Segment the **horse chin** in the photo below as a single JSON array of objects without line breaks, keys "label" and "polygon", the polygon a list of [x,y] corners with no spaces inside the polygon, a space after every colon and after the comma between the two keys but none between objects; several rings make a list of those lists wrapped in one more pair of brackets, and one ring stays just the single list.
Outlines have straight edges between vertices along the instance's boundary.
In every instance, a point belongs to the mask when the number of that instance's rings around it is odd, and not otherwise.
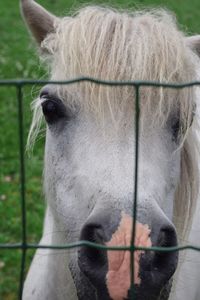
[{"label": "horse chin", "polygon": [[[100,281],[98,285],[99,286],[94,285],[84,272],[82,272],[78,265],[78,263],[73,260],[69,265],[72,276],[77,290],[77,295],[79,300],[115,300],[110,297],[107,289],[105,284],[100,284]],[[135,286],[135,299],[140,300],[168,300],[169,298],[172,286],[173,278],[170,278],[168,282],[167,282],[159,292],[158,289],[155,293],[153,286],[152,291],[148,290],[148,292],[142,285],[141,287]],[[130,300],[132,299],[130,291],[129,291],[126,299],[122,299],[125,300]]]},{"label": "horse chin", "polygon": [[[144,288],[144,286],[139,288],[136,287],[135,290],[135,299],[140,300],[168,300],[169,298],[172,286],[173,279],[171,278],[163,287],[160,291],[153,291],[154,289],[152,286],[152,291]],[[130,300],[132,299],[130,294],[129,292],[128,298],[125,300]]]},{"label": "horse chin", "polygon": [[[84,275],[83,273],[81,276],[82,277],[81,281],[77,281],[76,279],[75,283],[77,288],[77,292],[78,298],[80,300],[116,300],[111,298],[106,290],[98,291],[96,289],[88,280]],[[171,279],[163,288],[158,297],[155,295],[149,296],[149,294],[144,295],[143,293],[141,294],[137,289],[136,287],[135,292],[135,299],[140,300],[168,300],[170,295],[171,287],[171,281],[172,283]],[[132,298],[130,294],[126,299],[122,299],[125,300],[131,300]],[[84,286],[83,284],[82,286],[83,282],[84,280]]]}]

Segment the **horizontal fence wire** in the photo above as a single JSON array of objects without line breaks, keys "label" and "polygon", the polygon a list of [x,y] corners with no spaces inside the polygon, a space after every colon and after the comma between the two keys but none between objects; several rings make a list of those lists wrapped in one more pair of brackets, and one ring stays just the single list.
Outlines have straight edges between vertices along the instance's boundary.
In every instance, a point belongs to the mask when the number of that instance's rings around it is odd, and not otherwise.
[{"label": "horizontal fence wire", "polygon": [[158,247],[154,246],[150,247],[134,246],[135,247],[129,246],[105,246],[101,244],[91,242],[83,240],[82,241],[71,243],[64,244],[60,245],[54,245],[36,244],[28,243],[25,245],[20,243],[6,244],[0,244],[0,249],[3,250],[24,249],[22,248],[31,249],[52,249],[56,250],[63,249],[69,249],[78,248],[84,246],[88,246],[91,248],[95,248],[101,250],[105,250],[120,251],[118,250],[128,251],[128,250],[132,251],[134,250],[143,251],[166,252],[170,252],[188,250],[200,251],[200,247],[192,245],[179,246],[167,247]]},{"label": "horizontal fence wire", "polygon": [[[166,83],[147,81],[113,81],[103,80],[87,77],[82,77],[64,81],[34,80],[0,80],[0,86],[15,86],[17,91],[18,111],[19,141],[20,176],[21,200],[21,221],[22,225],[21,236],[21,243],[9,244],[0,244],[0,250],[22,250],[20,275],[19,290],[19,299],[21,300],[22,298],[23,285],[25,273],[25,269],[26,253],[28,249],[71,249],[86,246],[105,251],[109,250],[116,251],[130,251],[131,255],[131,260],[130,264],[131,272],[131,287],[130,291],[131,299],[135,299],[134,294],[134,251],[142,251],[169,252],[187,250],[191,250],[200,251],[200,247],[191,245],[168,247],[141,247],[135,245],[137,210],[138,186],[139,153],[139,129],[140,107],[140,97],[139,93],[140,87],[150,87],[180,89],[189,87],[200,86],[200,81],[196,81],[178,84],[179,83]],[[114,86],[132,86],[135,90],[135,135],[136,139],[135,146],[135,166],[133,184],[134,184],[133,207],[133,220],[130,246],[107,246],[87,241],[80,241],[63,245],[46,245],[27,243],[26,213],[25,182],[25,165],[24,154],[25,150],[24,143],[23,96],[23,87],[30,85],[38,85],[40,86],[48,84],[55,85],[64,85],[75,84],[83,81],[87,81],[95,84],[99,84],[113,87]]]},{"label": "horizontal fence wire", "polygon": [[126,81],[104,80],[88,77],[80,77],[75,79],[67,80],[54,81],[50,80],[22,80],[24,79],[17,80],[19,79],[11,80],[0,80],[0,86],[25,86],[34,84],[37,85],[41,86],[46,84],[57,85],[67,85],[86,81],[97,84],[105,85],[110,86],[134,86],[132,87],[141,86],[148,86],[155,87],[172,88],[176,89],[179,88],[183,88],[195,86],[200,86],[200,81],[195,81],[183,83],[168,83],[152,81]]}]

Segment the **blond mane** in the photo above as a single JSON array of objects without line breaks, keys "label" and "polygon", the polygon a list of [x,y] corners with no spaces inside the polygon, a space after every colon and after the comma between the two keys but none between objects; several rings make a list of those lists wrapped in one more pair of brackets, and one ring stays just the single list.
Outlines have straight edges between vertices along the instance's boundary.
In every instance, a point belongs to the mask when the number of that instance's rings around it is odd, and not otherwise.
[{"label": "blond mane", "polygon": [[[43,57],[51,66],[51,80],[65,80],[82,76],[86,76],[108,80],[146,80],[162,82],[183,83],[196,79],[195,66],[197,58],[185,43],[184,35],[177,27],[175,17],[165,10],[137,11],[131,13],[98,7],[88,7],[79,11],[72,17],[66,17],[59,20],[55,27],[55,32],[48,35],[41,45],[44,53]],[[184,135],[181,159],[181,176],[179,185],[176,195],[174,214],[174,220],[180,236],[184,236],[184,234],[189,227],[189,222],[192,218],[198,191],[197,151],[198,147],[194,131],[190,129],[194,108],[194,89],[189,88],[176,90],[150,87],[140,89],[141,121],[146,115],[151,116],[152,122],[159,122],[163,124],[167,121],[171,112],[175,111],[179,113],[182,126],[180,135]],[[114,122],[120,124],[123,119],[132,120],[134,111],[134,87],[109,87],[85,82],[68,86],[57,87],[60,98],[69,106],[73,107],[78,104],[84,110],[89,111],[101,118],[109,111],[111,117]],[[40,102],[38,99],[35,104],[34,116],[29,136],[30,144],[34,140],[39,130],[41,118]]]}]

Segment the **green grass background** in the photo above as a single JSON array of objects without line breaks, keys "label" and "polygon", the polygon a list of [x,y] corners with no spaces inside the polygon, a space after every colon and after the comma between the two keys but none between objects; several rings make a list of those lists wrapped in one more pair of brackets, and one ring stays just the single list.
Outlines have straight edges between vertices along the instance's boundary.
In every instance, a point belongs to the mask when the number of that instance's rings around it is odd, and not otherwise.
[{"label": "green grass background", "polygon": [[[19,161],[18,118],[16,92],[15,88],[0,87],[0,243],[15,243],[21,240],[20,188]],[[20,15],[19,8],[19,4],[17,0],[0,0],[0,79],[23,78],[29,78],[38,79],[47,78],[46,71],[41,67],[35,51],[34,43],[31,41]],[[176,14],[181,27],[184,30],[189,34],[200,33],[200,0],[175,0],[161,1],[157,0],[125,1],[99,1],[93,2],[89,1],[55,0],[40,0],[39,2],[47,8],[58,15],[64,15],[71,11],[86,3],[91,4],[102,4],[118,6],[125,8],[139,8],[149,6],[164,6],[171,10]],[[29,159],[26,155],[26,187],[28,241],[35,243],[39,242],[42,230],[44,207],[45,206],[41,187],[42,178],[43,151],[44,141],[43,138],[36,143],[33,154]],[[0,250],[0,300],[12,300],[17,299],[20,265],[21,252],[13,250]],[[24,109],[25,139],[26,139],[31,118],[30,105],[31,101],[37,96],[38,90],[37,86],[24,89]],[[32,251],[28,253],[27,269],[33,253]]]}]

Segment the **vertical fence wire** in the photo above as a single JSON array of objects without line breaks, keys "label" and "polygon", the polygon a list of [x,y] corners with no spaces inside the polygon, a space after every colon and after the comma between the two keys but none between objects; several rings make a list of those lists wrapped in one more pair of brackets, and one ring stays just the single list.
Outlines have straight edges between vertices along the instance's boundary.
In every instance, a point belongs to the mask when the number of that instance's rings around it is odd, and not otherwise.
[{"label": "vertical fence wire", "polygon": [[139,89],[139,85],[135,85],[134,87],[135,95],[134,103],[135,115],[135,131],[134,129],[135,135],[135,157],[134,180],[134,184],[133,205],[133,220],[132,227],[130,251],[131,257],[131,261],[130,265],[131,271],[130,269],[131,275],[131,284],[130,291],[131,299],[136,299],[135,296],[134,278],[135,274],[134,262],[135,246],[136,230],[137,210],[138,189],[138,177],[139,157],[139,129],[140,109],[140,104]]},{"label": "vertical fence wire", "polygon": [[23,102],[23,98],[22,85],[18,83],[17,88],[17,93],[18,109],[18,113],[19,135],[19,148],[20,170],[20,179],[21,201],[21,221],[22,225],[21,232],[22,239],[21,250],[22,251],[21,262],[20,278],[19,285],[19,299],[21,300],[22,298],[23,285],[25,272],[26,252],[27,237],[26,228],[26,209],[25,188],[25,168],[24,147],[24,118],[23,109],[24,107]]}]

